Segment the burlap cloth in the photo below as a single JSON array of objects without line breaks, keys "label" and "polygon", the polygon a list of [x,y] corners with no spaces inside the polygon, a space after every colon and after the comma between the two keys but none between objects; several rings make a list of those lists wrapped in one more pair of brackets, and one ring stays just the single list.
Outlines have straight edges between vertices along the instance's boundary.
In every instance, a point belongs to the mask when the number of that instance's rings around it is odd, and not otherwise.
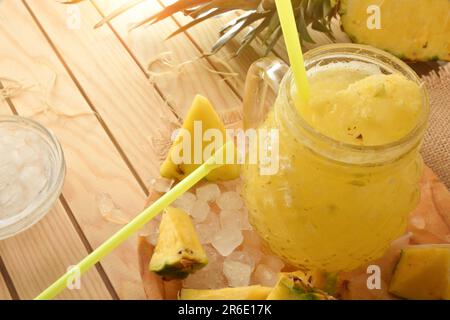
[{"label": "burlap cloth", "polygon": [[433,71],[428,75],[422,78],[429,91],[431,108],[430,121],[429,127],[425,136],[425,140],[422,153],[425,163],[435,172],[448,188],[450,188],[450,63],[447,64],[438,71]]}]

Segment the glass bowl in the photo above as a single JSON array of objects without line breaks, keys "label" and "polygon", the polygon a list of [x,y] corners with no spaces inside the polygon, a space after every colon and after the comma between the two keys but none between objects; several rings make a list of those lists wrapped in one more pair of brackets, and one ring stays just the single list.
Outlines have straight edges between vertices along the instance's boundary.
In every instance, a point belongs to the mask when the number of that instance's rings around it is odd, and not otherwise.
[{"label": "glass bowl", "polygon": [[55,136],[47,129],[35,121],[17,116],[0,116],[0,240],[10,237],[29,228],[42,219],[51,208],[61,193],[66,171],[65,161],[63,151]]}]

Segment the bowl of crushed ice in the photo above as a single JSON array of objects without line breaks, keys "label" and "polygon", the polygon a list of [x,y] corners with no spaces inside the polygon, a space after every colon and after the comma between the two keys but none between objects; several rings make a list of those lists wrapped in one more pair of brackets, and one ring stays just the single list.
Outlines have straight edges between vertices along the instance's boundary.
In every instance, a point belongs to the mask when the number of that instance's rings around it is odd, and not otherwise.
[{"label": "bowl of crushed ice", "polygon": [[65,163],[63,151],[55,136],[47,129],[35,121],[17,116],[0,116],[0,239],[5,239],[29,228],[43,218],[53,205],[60,195],[65,177]]}]

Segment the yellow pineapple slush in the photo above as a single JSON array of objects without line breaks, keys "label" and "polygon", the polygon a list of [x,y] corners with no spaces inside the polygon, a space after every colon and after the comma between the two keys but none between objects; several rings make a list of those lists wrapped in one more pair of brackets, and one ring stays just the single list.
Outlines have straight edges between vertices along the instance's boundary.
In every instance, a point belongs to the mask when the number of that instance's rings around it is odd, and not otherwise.
[{"label": "yellow pineapple slush", "polygon": [[[293,265],[319,268],[329,271],[349,270],[381,256],[392,240],[402,234],[405,230],[408,213],[416,206],[419,197],[418,186],[422,165],[416,145],[397,159],[376,164],[352,165],[350,155],[345,163],[331,159],[341,151],[329,150],[330,158],[320,155],[302,142],[300,137],[293,132],[292,121],[286,113],[286,100],[278,97],[274,107],[263,124],[262,128],[278,128],[280,135],[280,169],[277,175],[261,176],[257,165],[248,165],[244,173],[245,181],[244,195],[250,210],[250,221],[272,250]],[[408,135],[416,126],[421,115],[422,102],[422,91],[418,85],[401,74],[383,74],[377,66],[360,62],[339,62],[309,69],[311,99],[307,105],[302,105],[294,98],[299,115],[308,125],[327,138],[314,142],[319,147],[328,138],[353,146],[373,146],[376,153],[376,147],[397,141]]]}]

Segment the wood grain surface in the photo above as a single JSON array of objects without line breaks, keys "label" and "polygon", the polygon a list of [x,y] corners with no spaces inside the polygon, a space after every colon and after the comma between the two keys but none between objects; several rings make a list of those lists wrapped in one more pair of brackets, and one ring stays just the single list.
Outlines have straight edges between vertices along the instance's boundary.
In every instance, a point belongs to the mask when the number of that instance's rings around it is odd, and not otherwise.
[{"label": "wood grain surface", "polygon": [[[195,95],[202,94],[208,97],[221,114],[241,108],[246,73],[252,62],[261,57],[262,49],[257,46],[250,46],[237,57],[232,56],[239,46],[239,36],[213,57],[199,58],[210,50],[217,37],[218,30],[236,13],[214,19],[170,39],[164,40],[181,25],[190,21],[188,17],[178,14],[153,26],[128,31],[132,24],[172,3],[175,0],[149,0],[96,30],[93,25],[127,0],[90,0],[69,7],[54,0],[2,0],[0,4],[0,89],[20,84],[25,89],[6,99],[0,98],[0,115],[16,114],[34,119],[54,132],[63,147],[67,166],[67,173],[62,195],[44,219],[28,230],[12,238],[0,241],[0,299],[31,299],[53,282],[60,275],[108,238],[122,226],[102,217],[98,207],[99,196],[107,196],[112,199],[124,223],[140,212],[145,203],[151,179],[158,175],[161,157],[154,143],[167,138],[183,117]],[[137,235],[121,246],[83,277],[80,290],[64,290],[59,299],[142,299],[146,297],[138,268]],[[282,40],[269,55],[286,59]],[[426,65],[424,73],[434,67]],[[319,39],[318,43],[324,43],[327,39]]]}]

